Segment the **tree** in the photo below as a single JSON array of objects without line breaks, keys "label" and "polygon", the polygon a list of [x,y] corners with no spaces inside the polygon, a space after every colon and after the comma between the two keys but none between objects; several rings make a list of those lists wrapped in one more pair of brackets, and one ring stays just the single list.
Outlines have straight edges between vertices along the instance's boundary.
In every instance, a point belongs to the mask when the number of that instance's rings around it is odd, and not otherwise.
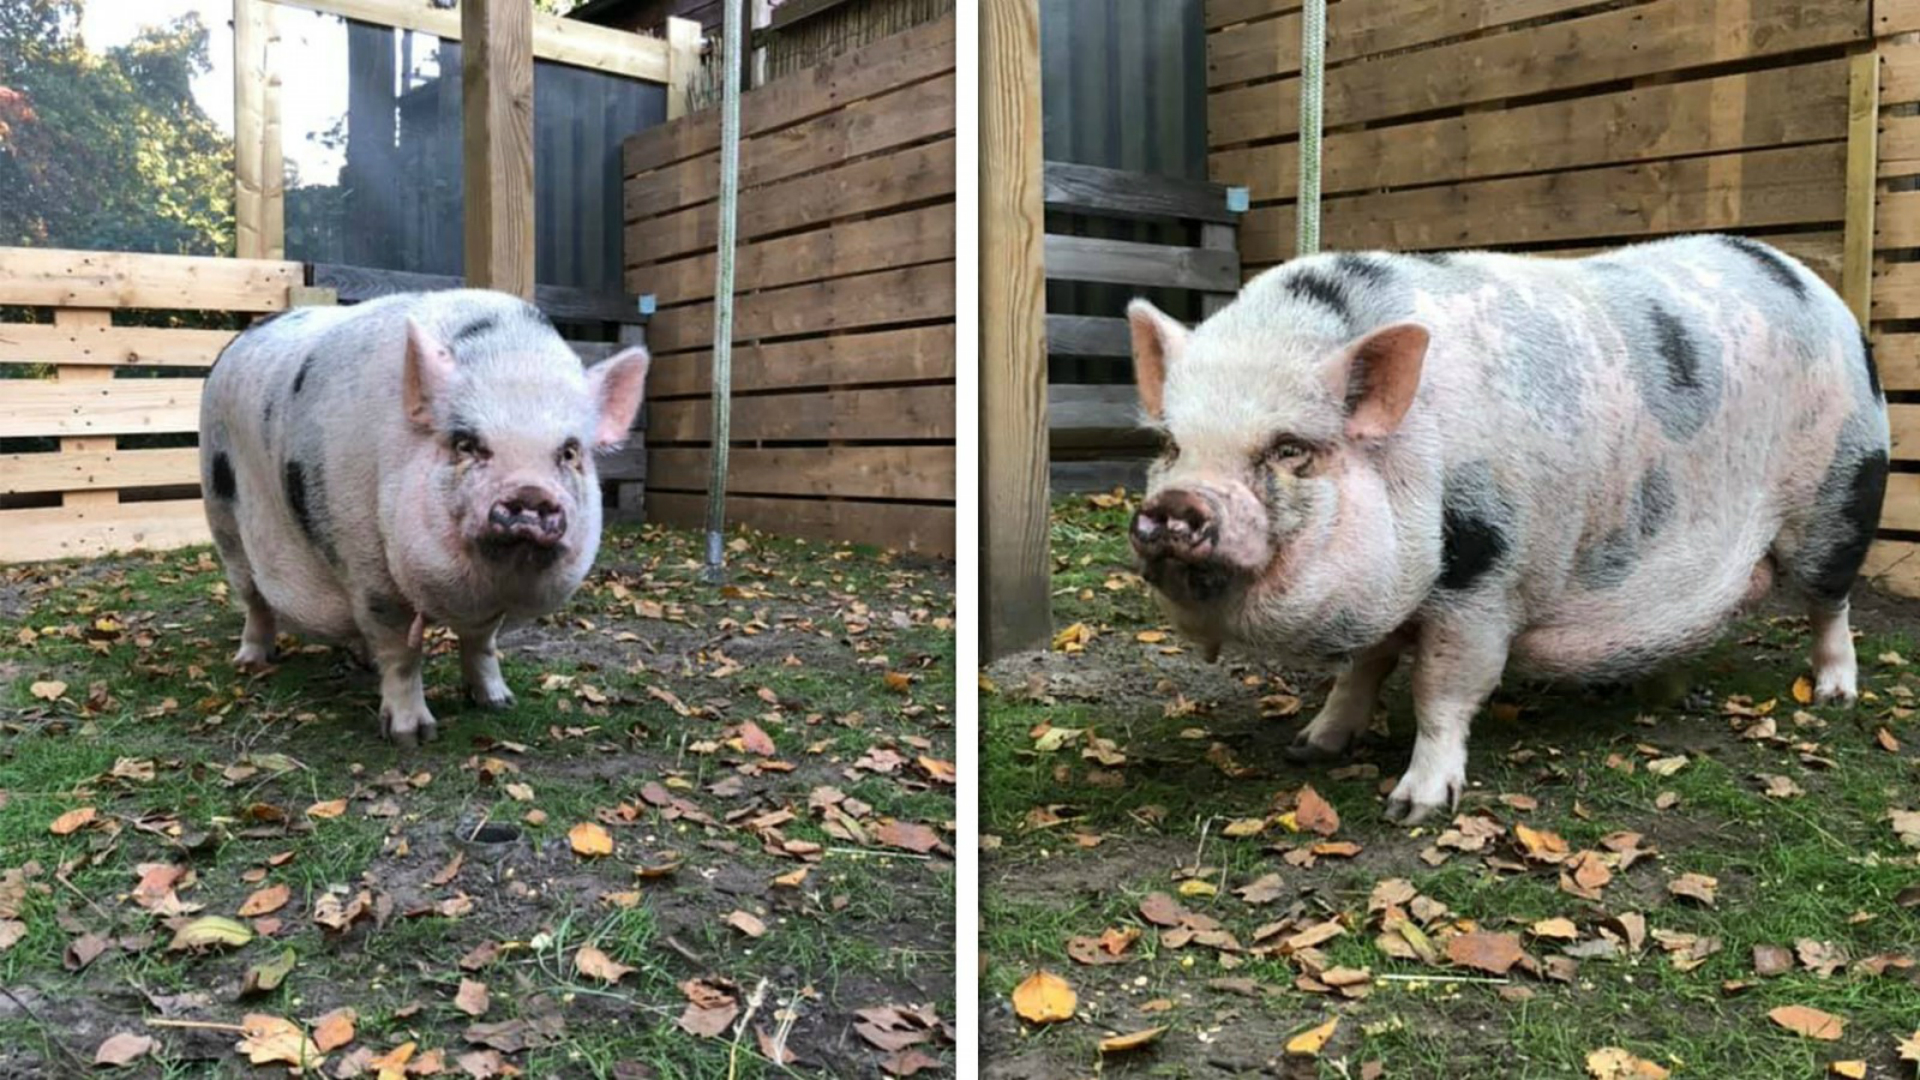
[{"label": "tree", "polygon": [[232,146],[193,99],[189,81],[209,68],[207,30],[195,13],[143,30],[131,42],[99,56],[89,51],[78,33],[81,0],[0,0],[0,244],[211,255],[232,252]]}]

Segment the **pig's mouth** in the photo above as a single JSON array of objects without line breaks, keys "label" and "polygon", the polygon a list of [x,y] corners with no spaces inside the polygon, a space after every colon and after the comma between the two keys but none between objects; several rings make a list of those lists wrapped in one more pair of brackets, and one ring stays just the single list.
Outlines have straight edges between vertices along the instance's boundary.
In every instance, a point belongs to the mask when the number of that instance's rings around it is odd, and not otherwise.
[{"label": "pig's mouth", "polygon": [[553,563],[563,554],[567,523],[565,511],[557,507],[511,506],[496,504],[491,509],[476,541],[481,554],[494,562],[515,563],[536,568],[543,568]]},{"label": "pig's mouth", "polygon": [[1220,544],[1221,507],[1209,493],[1179,490],[1158,493],[1143,504],[1130,526],[1130,542],[1140,562],[1142,578],[1176,605],[1213,605],[1250,579],[1250,575],[1221,556]]}]

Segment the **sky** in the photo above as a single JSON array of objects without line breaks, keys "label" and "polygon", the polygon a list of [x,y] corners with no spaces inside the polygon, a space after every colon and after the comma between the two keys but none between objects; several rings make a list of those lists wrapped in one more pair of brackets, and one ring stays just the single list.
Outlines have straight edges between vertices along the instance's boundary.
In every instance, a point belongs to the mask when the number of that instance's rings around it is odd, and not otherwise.
[{"label": "sky", "polygon": [[[270,56],[270,70],[280,74],[284,156],[297,165],[302,183],[334,183],[337,179],[343,156],[308,137],[329,127],[346,111],[346,33],[343,19],[285,5],[274,5],[281,39]],[[86,0],[80,29],[87,46],[96,53],[130,41],[144,25],[161,25],[194,10],[209,29],[210,71],[193,80],[193,93],[204,111],[228,135],[233,131],[233,45],[231,0]],[[416,44],[416,56],[428,51]]]}]

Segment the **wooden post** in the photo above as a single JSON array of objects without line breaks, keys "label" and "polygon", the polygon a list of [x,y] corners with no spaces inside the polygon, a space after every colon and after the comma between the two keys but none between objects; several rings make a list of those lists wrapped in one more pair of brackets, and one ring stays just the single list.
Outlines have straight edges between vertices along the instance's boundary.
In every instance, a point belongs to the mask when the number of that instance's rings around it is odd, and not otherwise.
[{"label": "wooden post", "polygon": [[1842,294],[1864,331],[1870,321],[1877,182],[1877,150],[1879,135],[1879,54],[1878,47],[1851,56],[1843,245]]},{"label": "wooden post", "polygon": [[1049,527],[1043,187],[1038,0],[984,0],[980,17],[980,230],[981,572],[985,588],[983,658],[988,660],[1047,642],[1051,633]]},{"label": "wooden post", "polygon": [[532,0],[467,0],[461,5],[465,246],[465,277],[470,285],[509,292],[531,300],[534,294],[533,103]]},{"label": "wooden post", "polygon": [[[55,326],[77,337],[83,334],[96,334],[111,325],[111,313],[106,310],[56,308],[54,312]],[[54,379],[61,384],[108,382],[114,380],[112,366],[56,366]],[[120,500],[117,490],[64,491],[61,496],[61,506],[82,510],[115,505]],[[111,434],[96,436],[70,436],[60,438],[60,449],[63,454],[111,452],[117,449],[117,437]]]},{"label": "wooden post", "polygon": [[234,0],[235,194],[236,256],[241,258],[284,259],[284,179],[279,80],[272,72],[268,53],[277,36],[274,7],[263,0]]},{"label": "wooden post", "polygon": [[699,71],[702,34],[700,22],[674,16],[667,19],[666,33],[668,44],[667,118],[672,121],[691,112],[691,83]]}]

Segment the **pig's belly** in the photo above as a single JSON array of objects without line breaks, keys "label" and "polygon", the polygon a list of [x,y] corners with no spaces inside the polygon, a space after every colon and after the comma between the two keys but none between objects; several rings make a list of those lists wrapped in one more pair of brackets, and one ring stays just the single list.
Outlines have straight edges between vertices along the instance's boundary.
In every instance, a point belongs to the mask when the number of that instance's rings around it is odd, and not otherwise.
[{"label": "pig's belly", "polygon": [[350,595],[324,565],[300,552],[291,557],[278,560],[263,572],[259,563],[255,562],[255,585],[287,629],[310,636],[338,641],[357,639],[360,635],[354,619]]}]

